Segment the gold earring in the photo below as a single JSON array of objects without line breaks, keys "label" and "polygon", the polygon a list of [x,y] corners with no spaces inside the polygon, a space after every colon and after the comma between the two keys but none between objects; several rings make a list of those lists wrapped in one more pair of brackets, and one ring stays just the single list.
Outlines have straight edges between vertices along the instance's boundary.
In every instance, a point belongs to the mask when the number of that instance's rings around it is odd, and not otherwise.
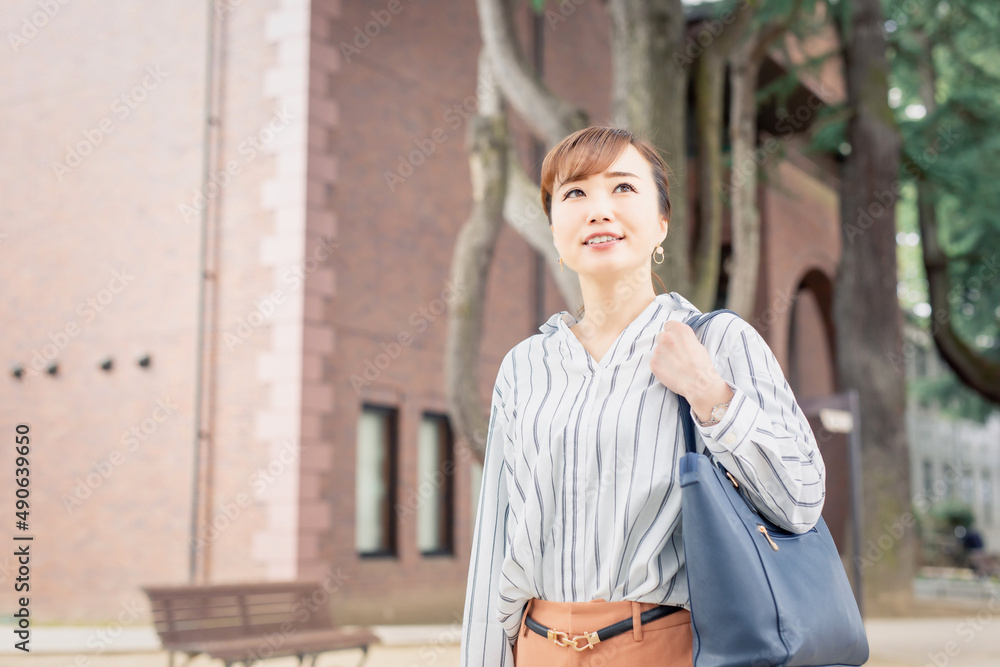
[{"label": "gold earring", "polygon": [[560,265],[560,271],[562,272],[564,267],[563,262],[561,256],[558,259],[558,261]]},{"label": "gold earring", "polygon": [[[662,264],[665,259],[665,253],[661,245],[657,245],[656,249],[654,252],[653,261],[657,264]],[[658,255],[659,259],[656,259]]]}]

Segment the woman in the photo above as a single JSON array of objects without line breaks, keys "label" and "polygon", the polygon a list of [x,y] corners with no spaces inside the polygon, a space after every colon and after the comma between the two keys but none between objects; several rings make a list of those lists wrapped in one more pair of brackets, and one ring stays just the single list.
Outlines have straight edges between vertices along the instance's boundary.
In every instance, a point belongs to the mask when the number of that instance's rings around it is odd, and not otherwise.
[{"label": "woman", "polygon": [[[706,448],[748,489],[759,509],[777,524],[793,532],[807,532],[819,520],[825,496],[825,468],[812,431],[768,346],[751,325],[729,313],[720,314],[695,333],[684,321],[701,312],[677,292],[655,295],[650,261],[662,262],[671,209],[665,164],[650,144],[621,129],[591,126],[567,137],[544,158],[540,191],[561,262],[578,273],[584,302],[583,319],[559,312],[504,356],[493,392],[482,485],[469,574],[461,651],[463,665],[692,665],[690,606],[684,567],[678,463],[685,450],[676,395],[685,395]],[[593,633],[621,621],[626,631]]]}]

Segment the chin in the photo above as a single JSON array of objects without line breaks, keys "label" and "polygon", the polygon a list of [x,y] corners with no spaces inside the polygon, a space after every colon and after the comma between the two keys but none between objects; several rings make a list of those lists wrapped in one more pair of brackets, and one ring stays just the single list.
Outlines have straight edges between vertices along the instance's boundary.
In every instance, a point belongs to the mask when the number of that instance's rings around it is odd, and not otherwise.
[{"label": "chin", "polygon": [[581,275],[604,276],[615,276],[623,274],[640,273],[643,269],[643,263],[631,263],[619,261],[609,261],[605,262],[597,261],[592,261],[587,263],[587,265],[576,272]]}]

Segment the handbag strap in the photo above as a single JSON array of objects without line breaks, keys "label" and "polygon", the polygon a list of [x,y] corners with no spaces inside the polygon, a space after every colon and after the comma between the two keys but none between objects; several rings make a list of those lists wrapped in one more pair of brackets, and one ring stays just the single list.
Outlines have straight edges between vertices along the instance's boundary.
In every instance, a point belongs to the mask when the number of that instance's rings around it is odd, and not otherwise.
[{"label": "handbag strap", "polygon": [[[679,415],[683,430],[687,452],[692,453],[697,453],[696,446],[696,435],[695,426],[690,413],[691,409],[688,401],[684,396],[677,394]],[[719,314],[725,312],[740,316],[733,311],[728,309],[722,309],[711,312],[695,315],[684,322],[696,330],[700,326]],[[749,509],[754,513],[760,515],[759,511],[743,485],[736,487],[736,491],[744,501]],[[705,454],[714,466],[726,473],[725,468],[706,447]]]},{"label": "handbag strap", "polygon": [[[690,404],[684,396],[678,394],[679,414],[682,424],[686,444],[687,452],[692,453],[696,453],[696,440],[695,427],[690,414]],[[684,322],[696,331],[701,326],[719,314],[728,312],[738,316],[734,311],[727,309],[721,309],[706,313],[696,314]]]}]

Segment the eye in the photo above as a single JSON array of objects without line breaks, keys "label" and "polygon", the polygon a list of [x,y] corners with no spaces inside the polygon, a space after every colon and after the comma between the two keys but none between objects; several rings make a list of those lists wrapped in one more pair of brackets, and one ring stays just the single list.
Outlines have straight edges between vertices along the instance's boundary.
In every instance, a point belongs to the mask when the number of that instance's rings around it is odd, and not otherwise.
[{"label": "eye", "polygon": [[574,192],[583,192],[578,188],[573,188],[565,193],[563,197],[563,201],[564,200],[570,197],[570,195]]},{"label": "eye", "polygon": [[625,186],[629,188],[632,192],[636,192],[635,188],[631,184],[626,182],[622,182],[616,186],[616,190],[620,187]]}]

